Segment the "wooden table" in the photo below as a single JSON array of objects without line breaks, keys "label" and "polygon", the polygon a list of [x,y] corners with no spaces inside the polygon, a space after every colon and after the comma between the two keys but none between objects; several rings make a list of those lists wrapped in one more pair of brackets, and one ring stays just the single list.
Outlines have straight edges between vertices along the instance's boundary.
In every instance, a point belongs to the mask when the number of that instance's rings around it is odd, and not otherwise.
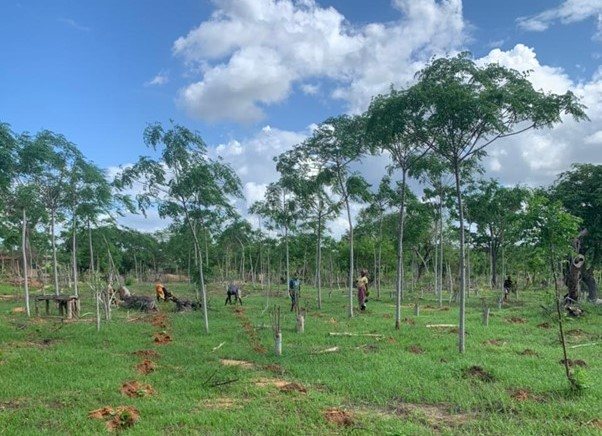
[{"label": "wooden table", "polygon": [[40,295],[35,298],[35,312],[39,317],[39,302],[45,302],[45,311],[46,315],[50,315],[50,302],[52,301],[58,303],[59,312],[60,316],[66,316],[66,319],[72,319],[74,316],[79,317],[80,310],[79,297],[74,295]]}]

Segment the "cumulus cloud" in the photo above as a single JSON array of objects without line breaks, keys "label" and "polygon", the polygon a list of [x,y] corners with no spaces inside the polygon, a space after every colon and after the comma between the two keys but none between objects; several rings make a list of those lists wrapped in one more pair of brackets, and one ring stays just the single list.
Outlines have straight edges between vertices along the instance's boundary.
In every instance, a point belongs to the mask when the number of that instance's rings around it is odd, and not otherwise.
[{"label": "cumulus cloud", "polygon": [[[447,53],[460,47],[465,37],[461,0],[394,0],[393,5],[400,15],[398,20],[390,23],[373,23],[358,27],[353,26],[333,7],[322,7],[313,0],[215,0],[216,9],[210,18],[188,33],[174,41],[173,50],[193,71],[201,71],[201,77],[181,90],[179,100],[189,114],[208,121],[229,120],[240,122],[254,122],[263,118],[265,106],[284,101],[291,93],[295,83],[315,82],[321,79],[330,79],[337,85],[332,97],[346,101],[350,111],[363,110],[372,96],[387,89],[390,84],[404,84],[433,55]],[[311,94],[316,88],[301,86],[302,91]]]},{"label": "cumulus cloud", "polygon": [[532,185],[550,184],[560,172],[567,170],[572,163],[579,162],[602,163],[602,75],[600,71],[593,75],[590,80],[582,82],[573,81],[562,68],[552,67],[541,64],[533,48],[519,44],[507,51],[496,49],[478,61],[482,63],[494,62],[521,71],[531,71],[529,77],[535,88],[548,92],[561,93],[571,91],[576,94],[587,108],[586,112],[591,120],[578,123],[569,117],[564,117],[563,122],[551,129],[530,131],[515,137],[506,138],[495,143],[489,150],[490,155],[485,162],[492,176],[498,177],[505,183],[522,183]]},{"label": "cumulus cloud", "polygon": [[520,17],[517,20],[518,25],[523,29],[529,31],[536,31],[538,32],[546,30],[554,23],[559,22],[562,24],[568,24],[582,21],[587,19],[594,18],[597,20],[597,33],[593,36],[597,39],[602,38],[602,2],[599,0],[565,0],[558,6],[544,11],[538,14],[532,16]]}]

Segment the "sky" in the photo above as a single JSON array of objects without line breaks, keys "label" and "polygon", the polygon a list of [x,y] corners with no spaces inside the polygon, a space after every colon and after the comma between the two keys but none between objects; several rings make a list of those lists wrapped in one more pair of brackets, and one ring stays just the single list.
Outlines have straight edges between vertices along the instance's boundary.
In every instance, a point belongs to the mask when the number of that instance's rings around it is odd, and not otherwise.
[{"label": "sky", "polygon": [[[61,133],[79,146],[86,156],[111,174],[148,152],[141,139],[147,123],[175,121],[199,132],[208,144],[212,154],[230,162],[242,180],[246,201],[242,208],[261,198],[267,184],[278,178],[271,158],[300,142],[310,134],[312,126],[331,116],[365,111],[372,95],[412,83],[414,75],[430,58],[469,50],[480,63],[495,62],[529,73],[535,88],[560,93],[570,90],[581,97],[591,121],[578,124],[570,120],[550,130],[531,132],[496,143],[483,163],[488,177],[495,177],[505,184],[547,185],[574,162],[602,163],[602,0],[212,0],[89,0],[2,0],[0,6],[0,119],[18,132],[48,129]],[[359,168],[371,183],[377,184],[387,160],[379,156],[364,160]],[[166,225],[153,213],[148,219],[129,215],[121,223],[143,230],[155,230]],[[343,217],[330,227],[336,235],[345,227]]]}]

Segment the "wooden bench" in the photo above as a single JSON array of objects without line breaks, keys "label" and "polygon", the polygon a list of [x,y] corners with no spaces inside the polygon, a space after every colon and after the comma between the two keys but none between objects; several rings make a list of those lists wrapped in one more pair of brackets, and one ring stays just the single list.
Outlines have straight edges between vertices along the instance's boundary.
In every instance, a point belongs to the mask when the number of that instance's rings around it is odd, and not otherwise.
[{"label": "wooden bench", "polygon": [[79,317],[80,309],[79,297],[74,295],[42,295],[35,298],[35,312],[38,317],[39,315],[39,303],[43,301],[45,304],[45,313],[48,317],[50,314],[50,302],[52,301],[58,303],[59,315],[64,316],[68,319],[72,319],[74,316]]}]

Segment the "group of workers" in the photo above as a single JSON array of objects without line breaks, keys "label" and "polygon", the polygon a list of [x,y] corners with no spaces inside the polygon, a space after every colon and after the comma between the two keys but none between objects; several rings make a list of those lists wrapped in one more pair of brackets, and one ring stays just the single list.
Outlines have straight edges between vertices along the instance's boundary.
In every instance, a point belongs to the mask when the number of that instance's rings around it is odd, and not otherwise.
[{"label": "group of workers", "polygon": [[[369,293],[368,289],[369,279],[367,275],[367,270],[362,269],[356,283],[358,304],[360,311],[365,311],[368,300]],[[301,286],[300,280],[294,275],[289,281],[288,286],[288,290],[291,301],[291,311],[294,311],[298,306],[300,298]],[[237,282],[230,282],[226,288],[226,296],[225,305],[240,303],[242,306],[242,291]],[[155,287],[157,301],[171,301],[175,297],[160,282],[156,282]],[[507,301],[509,294],[515,285],[509,275],[503,284],[504,295],[503,293],[503,301]]]}]

